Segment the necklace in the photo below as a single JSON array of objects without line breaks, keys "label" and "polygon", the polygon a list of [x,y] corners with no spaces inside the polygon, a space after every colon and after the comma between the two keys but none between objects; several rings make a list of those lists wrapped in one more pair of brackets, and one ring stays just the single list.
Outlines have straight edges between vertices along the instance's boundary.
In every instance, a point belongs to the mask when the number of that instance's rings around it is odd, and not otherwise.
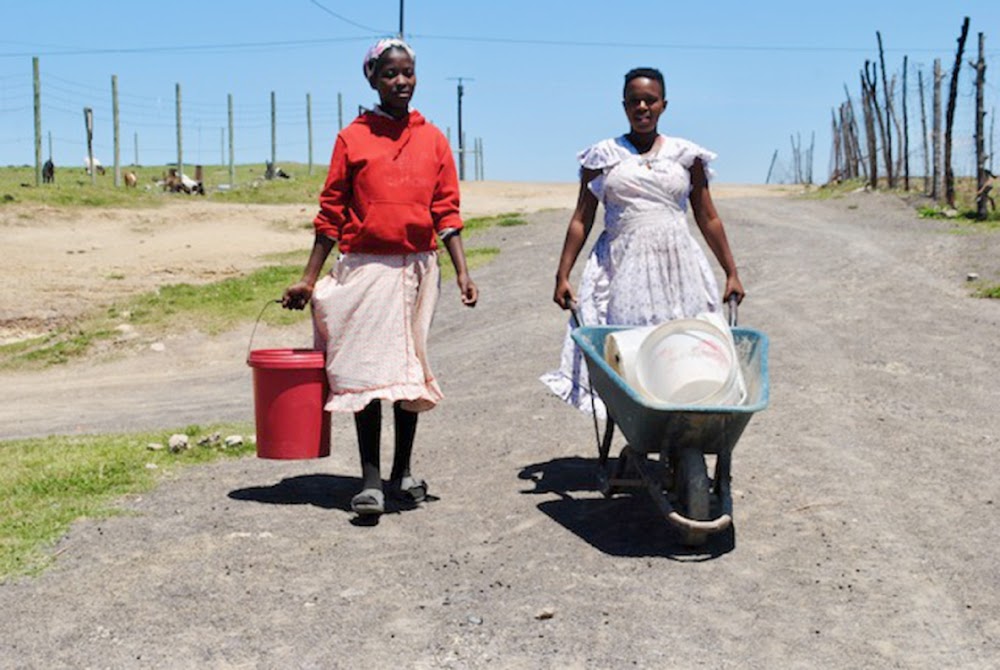
[{"label": "necklace", "polygon": [[652,163],[657,157],[659,151],[653,151],[657,146],[658,135],[653,138],[645,147],[641,146],[629,136],[628,140],[637,151],[639,162],[648,169],[652,170]]}]

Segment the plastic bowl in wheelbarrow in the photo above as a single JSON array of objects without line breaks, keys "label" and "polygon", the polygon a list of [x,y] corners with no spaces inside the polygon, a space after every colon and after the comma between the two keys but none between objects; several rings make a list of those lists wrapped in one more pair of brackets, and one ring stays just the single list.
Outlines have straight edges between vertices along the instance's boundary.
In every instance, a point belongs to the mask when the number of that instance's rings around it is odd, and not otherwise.
[{"label": "plastic bowl in wheelbarrow", "polygon": [[657,451],[666,439],[676,446],[697,446],[707,453],[717,453],[733,446],[753,414],[766,408],[769,400],[768,359],[768,337],[763,333],[752,328],[737,327],[732,329],[736,351],[746,388],[746,395],[742,403],[737,405],[677,405],[652,400],[631,386],[608,365],[603,354],[607,335],[628,326],[587,326],[574,329],[571,335],[584,354],[593,388],[605,403],[609,414],[622,431],[631,446],[638,451]]}]

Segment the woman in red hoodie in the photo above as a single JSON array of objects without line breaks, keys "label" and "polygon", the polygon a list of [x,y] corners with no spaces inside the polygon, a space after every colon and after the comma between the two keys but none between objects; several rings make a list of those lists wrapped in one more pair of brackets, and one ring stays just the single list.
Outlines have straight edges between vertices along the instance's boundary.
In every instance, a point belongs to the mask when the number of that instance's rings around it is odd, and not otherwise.
[{"label": "woman in red hoodie", "polygon": [[[379,95],[380,105],[358,117],[338,135],[315,223],[314,245],[301,280],[287,289],[281,303],[288,309],[302,309],[311,302],[317,348],[325,350],[330,390],[326,410],[354,413],[362,468],[362,489],[351,501],[352,510],[359,515],[377,515],[385,511],[380,467],[381,399],[393,402],[395,425],[395,449],[389,489],[404,502],[414,504],[425,500],[427,483],[411,474],[410,465],[418,412],[432,408],[443,396],[426,359],[426,340],[439,292],[438,239],[445,245],[454,266],[463,304],[474,307],[479,291],[469,275],[460,235],[459,188],[452,152],[444,135],[409,106],[416,84],[414,51],[400,39],[382,39],[367,51],[363,66],[366,78]],[[317,281],[328,255],[339,242],[341,255],[328,275]]]}]

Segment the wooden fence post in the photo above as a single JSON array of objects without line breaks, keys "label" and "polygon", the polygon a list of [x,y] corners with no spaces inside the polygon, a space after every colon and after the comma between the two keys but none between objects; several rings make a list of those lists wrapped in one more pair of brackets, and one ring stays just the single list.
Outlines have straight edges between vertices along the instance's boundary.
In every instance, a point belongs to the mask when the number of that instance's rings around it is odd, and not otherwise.
[{"label": "wooden fence post", "polygon": [[272,170],[275,169],[276,163],[276,101],[275,92],[271,91],[270,97],[271,107],[271,161]]},{"label": "wooden fence post", "polygon": [[112,105],[113,127],[113,147],[114,179],[113,181],[115,188],[119,188],[121,184],[121,168],[119,124],[119,115],[118,82],[117,75],[112,75],[111,81],[112,89]]},{"label": "wooden fence post", "polygon": [[940,203],[944,193],[943,181],[944,177],[943,162],[942,129],[942,111],[941,86],[943,79],[943,73],[940,59],[934,59],[934,65],[932,137],[933,175],[931,196],[934,201]]},{"label": "wooden fence post", "polygon": [[926,196],[930,193],[930,164],[928,150],[927,123],[924,84],[922,74],[922,70],[918,68],[918,83],[921,117],[921,129],[923,165],[923,191]]},{"label": "wooden fence post", "polygon": [[949,91],[949,96],[946,114],[945,136],[944,143],[944,163],[945,197],[948,206],[955,208],[954,176],[951,163],[952,151],[952,134],[957,94],[959,73],[961,69],[964,49],[969,27],[969,17],[965,17],[959,37],[955,63],[952,70]]},{"label": "wooden fence post", "polygon": [[904,191],[910,191],[909,179],[910,175],[909,168],[908,116],[907,111],[907,83],[908,57],[904,55],[903,62],[902,87],[901,95],[903,118],[902,151],[903,161]]},{"label": "wooden fence post", "polygon": [[978,220],[985,220],[987,216],[988,189],[987,184],[984,127],[984,95],[986,63],[984,53],[984,32],[978,32],[978,60],[973,65],[976,71],[976,101],[975,134],[977,177],[976,204]]},{"label": "wooden fence post", "polygon": [[93,153],[93,110],[89,107],[84,107],[83,110],[84,117],[88,159],[88,164],[91,180],[91,185],[96,185],[96,168]]},{"label": "wooden fence post", "polygon": [[229,183],[230,189],[234,188],[236,184],[234,157],[234,134],[233,111],[233,97],[231,93],[227,95],[228,131],[228,153]]},{"label": "wooden fence post", "polygon": [[39,57],[32,57],[33,81],[34,132],[35,174],[35,183],[36,187],[42,185],[42,144],[41,105],[40,78]]},{"label": "wooden fence post", "polygon": [[183,170],[183,149],[182,126],[181,84],[177,83],[175,87],[176,109],[176,124],[177,146],[177,178],[182,180]]},{"label": "wooden fence post", "polygon": [[[895,187],[895,175],[893,167],[892,135],[891,131],[892,111],[892,92],[888,84],[881,33],[876,31],[883,86],[883,97],[885,104],[885,119],[883,136],[883,149],[888,185],[890,189]],[[880,128],[881,126],[881,115],[880,117]]]},{"label": "wooden fence post", "polygon": [[870,88],[874,84],[870,83],[869,65],[866,60],[864,71],[861,75],[863,105],[868,151],[868,175],[869,187],[873,190],[878,188],[878,166],[877,145],[875,133],[875,118],[878,114],[877,107],[872,99],[873,95]]},{"label": "wooden fence post", "polygon": [[311,101],[311,94],[307,92],[306,95],[306,108],[307,130],[308,162],[308,170],[307,174],[311,176],[313,173],[313,135],[312,124]]}]

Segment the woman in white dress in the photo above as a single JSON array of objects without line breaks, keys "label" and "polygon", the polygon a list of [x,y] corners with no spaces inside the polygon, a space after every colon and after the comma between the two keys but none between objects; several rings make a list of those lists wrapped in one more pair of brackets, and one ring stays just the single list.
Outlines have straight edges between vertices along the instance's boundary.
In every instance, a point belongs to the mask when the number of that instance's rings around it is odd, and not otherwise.
[{"label": "woman in white dress", "polygon": [[[563,310],[575,306],[584,325],[650,325],[720,309],[719,290],[707,258],[688,229],[685,206],[689,201],[699,230],[727,276],[723,297],[742,300],[744,292],[722,222],[713,204],[708,185],[708,164],[716,155],[689,141],[659,134],[657,124],[667,105],[663,75],[654,68],[636,68],[625,75],[623,106],[631,128],[626,135],[598,142],[580,153],[581,175],[578,202],[569,224],[556,275],[554,300]],[[559,369],[540,378],[553,392],[583,411],[592,411],[586,369],[582,355],[570,337],[568,327]],[[605,209],[605,227],[587,259],[577,295],[569,282],[570,273],[592,227],[599,202]],[[598,415],[604,415],[603,404],[595,397]]]}]

